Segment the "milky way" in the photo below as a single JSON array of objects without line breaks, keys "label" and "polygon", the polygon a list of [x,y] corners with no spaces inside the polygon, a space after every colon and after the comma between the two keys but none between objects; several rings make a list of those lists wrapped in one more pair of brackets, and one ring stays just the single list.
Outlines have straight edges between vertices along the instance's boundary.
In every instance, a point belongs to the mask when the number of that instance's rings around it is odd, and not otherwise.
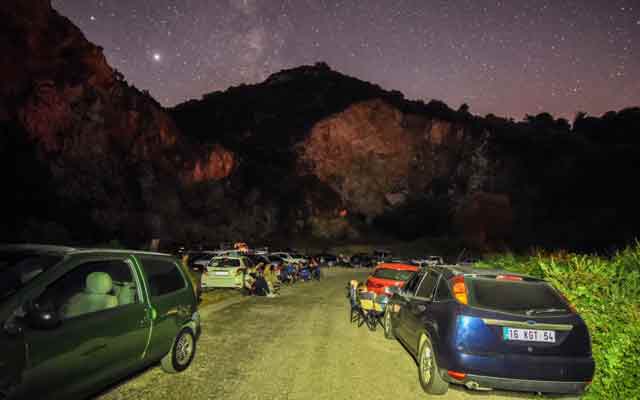
[{"label": "milky way", "polygon": [[234,85],[259,82],[272,73],[287,68],[324,61],[338,71],[403,92],[409,99],[441,99],[454,108],[466,102],[476,114],[492,113],[519,119],[526,115],[545,111],[571,119],[578,110],[594,115],[640,104],[640,3],[636,0],[579,0],[526,1],[508,0],[354,0],[53,0],[54,7],[80,27],[88,39],[102,46],[110,64],[123,73],[130,83],[141,89],[146,89],[164,105],[168,106]]}]

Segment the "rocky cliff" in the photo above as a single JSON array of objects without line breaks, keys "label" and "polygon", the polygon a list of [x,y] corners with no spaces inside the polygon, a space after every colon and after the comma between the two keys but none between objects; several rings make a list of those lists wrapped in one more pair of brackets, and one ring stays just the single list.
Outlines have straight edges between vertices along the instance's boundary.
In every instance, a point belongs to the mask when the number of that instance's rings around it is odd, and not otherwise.
[{"label": "rocky cliff", "polygon": [[573,125],[544,113],[517,122],[489,115],[483,118],[469,114],[467,105],[455,111],[440,101],[410,101],[397,92],[339,73],[323,63],[284,70],[255,85],[243,85],[215,92],[166,110],[147,94],[129,85],[121,74],[108,65],[100,47],[88,42],[78,28],[51,8],[50,0],[6,0],[0,3],[0,164],[8,206],[1,209],[0,240],[92,243],[114,239],[141,246],[153,237],[183,243],[211,243],[240,239],[255,243],[275,237],[307,235],[332,239],[356,238],[379,233],[395,238],[414,239],[423,236],[460,237],[477,249],[494,249],[503,245],[562,247],[596,249],[627,242],[640,234],[639,196],[625,177],[638,175],[640,109],[633,108],[605,114],[601,119],[580,114]]},{"label": "rocky cliff", "polygon": [[[77,239],[69,230],[81,230],[86,241],[119,238],[137,242],[152,236],[169,236],[176,219],[186,219],[178,190],[181,183],[218,180],[230,174],[234,164],[234,155],[220,146],[212,146],[209,151],[193,148],[182,136],[169,115],[147,94],[128,85],[123,76],[108,65],[100,47],[88,42],[80,30],[52,8],[49,0],[5,0],[0,5],[0,77],[0,126],[3,132],[3,162],[9,168],[13,161],[13,186],[6,187],[12,199],[5,233],[7,239],[50,240],[51,225],[60,227],[53,236],[61,232],[71,240]],[[15,154],[19,142],[25,153]],[[16,163],[26,164],[20,171],[15,168]],[[25,183],[20,174],[33,181]],[[48,187],[34,190],[35,185]],[[36,174],[36,164],[42,167]]]},{"label": "rocky cliff", "polygon": [[[422,235],[437,235],[453,231],[455,215],[464,208],[466,213],[475,212],[474,194],[493,190],[497,164],[489,160],[490,134],[475,123],[475,118],[466,112],[456,112],[436,100],[427,104],[405,100],[400,93],[386,91],[377,86],[339,73],[321,63],[313,66],[304,66],[280,72],[258,85],[234,87],[224,92],[216,92],[178,106],[171,111],[177,123],[186,134],[203,144],[220,143],[233,150],[242,161],[237,174],[251,177],[243,190],[260,193],[259,198],[278,210],[278,221],[285,221],[286,229],[326,237],[356,237],[372,230],[380,230],[409,239]],[[490,245],[496,234],[474,233],[468,236],[487,238],[480,246]],[[467,226],[458,218],[464,231],[486,229],[482,224]],[[406,207],[421,209],[417,214],[399,216]],[[506,215],[511,212],[508,201],[500,203]],[[212,127],[204,136],[202,127]],[[499,232],[511,232],[509,226]],[[400,228],[409,225],[411,229]]]}]

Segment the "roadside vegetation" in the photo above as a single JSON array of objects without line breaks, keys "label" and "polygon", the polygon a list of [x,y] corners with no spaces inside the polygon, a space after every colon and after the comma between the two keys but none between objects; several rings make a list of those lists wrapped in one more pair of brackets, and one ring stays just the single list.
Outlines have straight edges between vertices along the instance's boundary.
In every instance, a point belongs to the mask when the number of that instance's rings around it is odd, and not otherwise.
[{"label": "roadside vegetation", "polygon": [[632,246],[620,251],[610,258],[561,252],[551,253],[539,252],[532,256],[518,256],[511,254],[494,255],[479,263],[480,267],[499,268],[543,278],[549,281],[568,298],[588,324],[591,333],[593,354],[596,361],[596,373],[585,399],[599,399],[603,398],[620,399],[640,398],[640,312],[640,241]]}]

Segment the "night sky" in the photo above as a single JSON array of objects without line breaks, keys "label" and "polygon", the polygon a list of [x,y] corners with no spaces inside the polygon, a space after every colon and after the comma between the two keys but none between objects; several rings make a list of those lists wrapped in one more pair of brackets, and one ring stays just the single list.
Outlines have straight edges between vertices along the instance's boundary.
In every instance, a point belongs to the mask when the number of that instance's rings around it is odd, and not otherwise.
[{"label": "night sky", "polygon": [[466,101],[475,115],[490,113],[520,119],[525,115],[546,111],[572,120],[577,110],[598,116],[607,111],[640,105],[640,0],[502,0],[118,0],[53,0],[54,7],[80,27],[90,41],[102,46],[110,64],[122,72],[130,83],[141,89],[147,89],[162,104],[168,106],[240,83],[257,83],[281,69],[324,61],[336,70],[404,93],[407,98],[429,100],[433,98],[445,101],[454,109]]}]

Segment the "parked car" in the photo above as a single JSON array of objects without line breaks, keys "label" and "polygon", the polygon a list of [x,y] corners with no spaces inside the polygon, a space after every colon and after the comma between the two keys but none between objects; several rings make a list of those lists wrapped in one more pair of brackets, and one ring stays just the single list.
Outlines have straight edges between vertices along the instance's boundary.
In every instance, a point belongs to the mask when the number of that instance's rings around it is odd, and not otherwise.
[{"label": "parked car", "polygon": [[419,267],[414,265],[398,263],[381,263],[376,267],[371,276],[369,276],[366,282],[367,290],[379,294],[389,294],[387,289],[391,286],[402,287],[419,269]]},{"label": "parked car", "polygon": [[338,259],[337,255],[328,253],[320,253],[322,254],[317,254],[315,257],[319,262],[321,265],[325,265],[330,267],[335,266],[338,264]]},{"label": "parked car", "polygon": [[251,259],[251,260],[254,265],[258,265],[259,263],[263,263],[264,265],[272,263],[271,262],[271,260],[267,257],[266,253],[255,253],[251,252],[246,254],[247,257]]},{"label": "parked car", "polygon": [[201,280],[202,289],[217,288],[243,288],[248,275],[255,266],[249,257],[245,256],[219,256],[212,259],[208,265],[205,273],[203,273]]},{"label": "parked car", "polygon": [[284,260],[279,256],[271,254],[267,254],[266,257],[272,265],[282,265],[284,262]]},{"label": "parked car", "polygon": [[0,398],[71,398],[86,397],[123,378],[160,360],[164,371],[177,372],[186,369],[194,358],[200,326],[195,290],[186,271],[172,255],[130,250],[80,249],[55,246],[31,245],[2,245],[0,251]]},{"label": "parked car", "polygon": [[217,253],[213,251],[191,251],[187,253],[188,255],[188,264],[189,268],[193,271],[202,272],[206,269],[206,265],[208,264],[211,259],[217,255]]},{"label": "parked car", "polygon": [[425,267],[438,265],[442,265],[444,264],[444,260],[441,256],[429,255],[431,256],[426,256],[413,259],[412,261],[416,264],[422,266],[420,267]]},{"label": "parked car", "polygon": [[349,265],[354,268],[369,268],[374,266],[374,262],[372,258],[369,254],[365,253],[356,253],[350,257],[349,261]]},{"label": "parked car", "polygon": [[271,253],[271,255],[280,257],[285,263],[304,264],[308,263],[308,261],[303,255],[295,253],[281,252],[273,252],[275,253]]},{"label": "parked car", "polygon": [[239,256],[244,254],[237,250],[206,250],[197,253],[197,258],[193,260],[189,259],[189,264],[191,269],[195,271],[204,272],[206,268],[214,258],[225,256]]},{"label": "parked car", "polygon": [[593,379],[595,364],[591,352],[590,336],[585,322],[563,296],[547,282],[536,278],[502,272],[455,266],[436,266],[419,272],[406,285],[403,290],[393,289],[394,294],[387,305],[384,319],[385,337],[399,339],[417,360],[421,385],[428,394],[445,394],[450,383],[461,384],[471,389],[498,389],[563,394],[581,394]]},{"label": "parked car", "polygon": [[382,249],[376,249],[378,250],[374,250],[372,257],[374,264],[374,265],[380,262],[389,261],[390,261],[393,256],[392,252],[388,250]]}]

